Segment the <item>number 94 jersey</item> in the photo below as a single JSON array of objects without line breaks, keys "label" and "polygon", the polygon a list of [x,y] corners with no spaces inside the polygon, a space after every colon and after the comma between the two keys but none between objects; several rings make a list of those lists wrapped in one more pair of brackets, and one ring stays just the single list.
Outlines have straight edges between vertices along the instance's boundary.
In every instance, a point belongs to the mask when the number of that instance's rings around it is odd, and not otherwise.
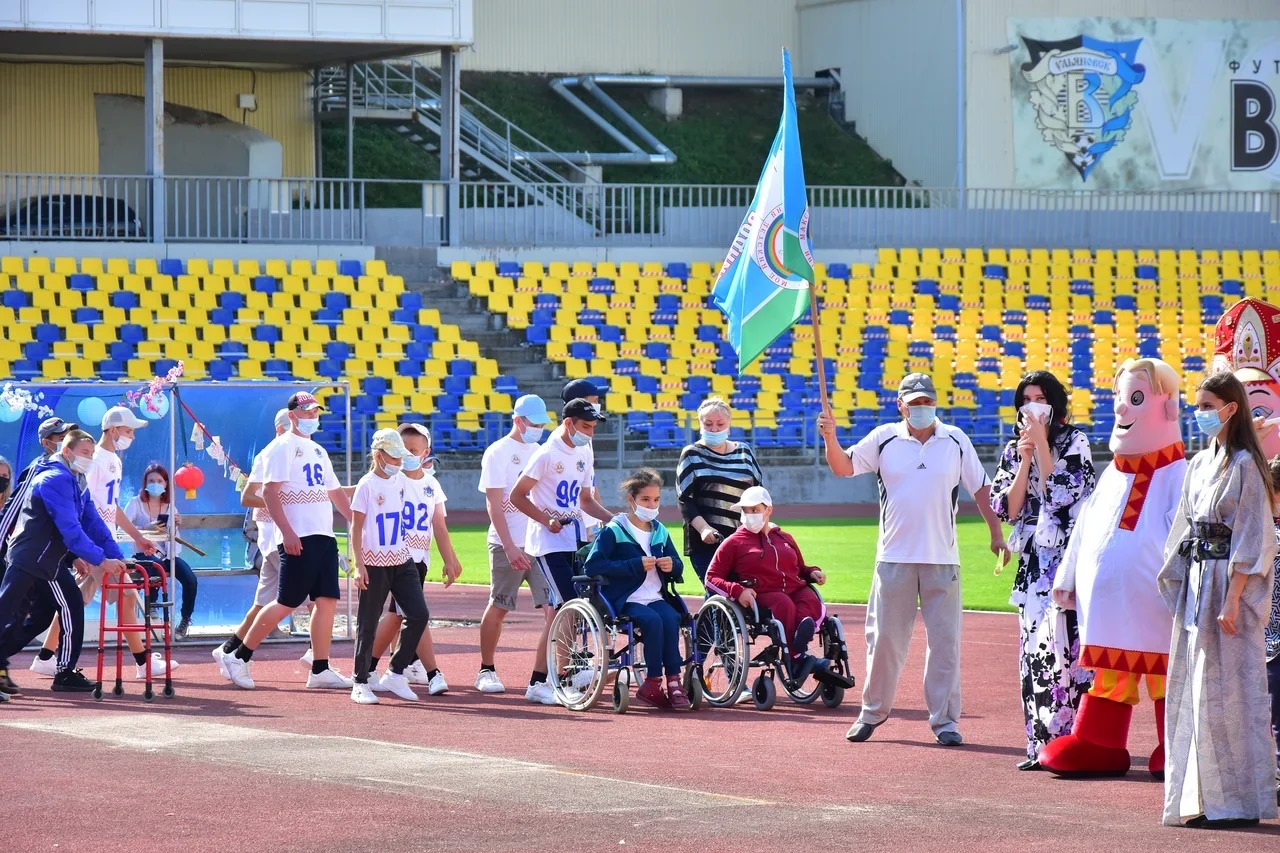
[{"label": "number 94 jersey", "polygon": [[523,474],[537,480],[529,494],[532,503],[563,523],[561,532],[554,534],[536,520],[529,523],[526,530],[525,551],[532,556],[542,556],[550,553],[575,552],[586,534],[580,502],[581,491],[594,485],[593,457],[583,448],[568,446],[562,438],[551,437],[535,451],[526,466]]},{"label": "number 94 jersey", "polygon": [[[298,538],[312,535],[333,536],[333,511],[329,491],[340,487],[327,453],[320,445],[308,438],[287,432],[266,448],[262,478],[264,485],[280,483],[280,498],[284,513]],[[283,535],[277,532],[273,546],[283,543]]]}]

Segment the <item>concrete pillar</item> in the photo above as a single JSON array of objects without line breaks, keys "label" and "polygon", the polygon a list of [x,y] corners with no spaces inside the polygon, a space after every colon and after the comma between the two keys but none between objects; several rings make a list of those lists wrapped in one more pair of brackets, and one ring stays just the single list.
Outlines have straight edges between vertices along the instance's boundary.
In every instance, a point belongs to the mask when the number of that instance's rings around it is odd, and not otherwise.
[{"label": "concrete pillar", "polygon": [[354,84],[353,65],[350,61],[345,64],[346,112],[346,176],[348,180],[353,179],[354,159]]},{"label": "concrete pillar", "polygon": [[441,50],[441,113],[440,180],[448,183],[447,234],[449,246],[458,246],[460,238],[459,216],[460,206],[460,158],[459,147],[461,100],[459,55],[456,49],[447,48]]},{"label": "concrete pillar", "polygon": [[652,108],[658,111],[668,122],[679,118],[682,114],[682,90],[678,88],[665,87],[651,90],[648,95],[648,102]]},{"label": "concrete pillar", "polygon": [[149,235],[152,242],[165,242],[167,225],[165,182],[164,123],[164,58],[163,39],[151,39],[146,42],[144,53],[144,104],[145,126],[144,132],[145,168],[150,187],[149,192],[150,212]]}]

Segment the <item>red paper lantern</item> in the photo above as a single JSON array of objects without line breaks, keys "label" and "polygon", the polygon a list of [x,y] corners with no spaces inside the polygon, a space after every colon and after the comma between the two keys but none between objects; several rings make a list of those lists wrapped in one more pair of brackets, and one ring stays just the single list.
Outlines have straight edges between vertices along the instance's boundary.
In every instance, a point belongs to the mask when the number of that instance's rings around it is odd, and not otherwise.
[{"label": "red paper lantern", "polygon": [[204,474],[199,468],[188,461],[174,474],[174,482],[176,486],[185,490],[185,496],[188,500],[196,498],[198,488],[204,483]]}]

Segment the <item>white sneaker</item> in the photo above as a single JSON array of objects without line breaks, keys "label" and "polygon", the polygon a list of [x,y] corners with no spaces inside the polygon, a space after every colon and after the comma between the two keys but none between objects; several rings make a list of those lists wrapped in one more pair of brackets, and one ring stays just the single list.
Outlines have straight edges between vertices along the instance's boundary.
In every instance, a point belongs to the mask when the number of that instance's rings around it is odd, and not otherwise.
[{"label": "white sneaker", "polygon": [[376,671],[370,672],[368,683],[374,692],[388,692],[389,688],[382,683],[382,676]]},{"label": "white sneaker", "polygon": [[30,666],[31,671],[41,675],[52,676],[57,675],[57,662],[56,657],[52,657],[46,660],[42,660],[37,656],[32,662]]},{"label": "white sneaker", "polygon": [[749,689],[744,689],[742,693],[739,695],[734,704],[739,705],[743,705],[751,703],[754,701],[753,692]]},{"label": "white sneaker", "polygon": [[223,649],[222,645],[218,645],[212,650],[211,655],[217,664],[221,676],[229,681],[231,677],[226,662],[226,658],[230,656]]},{"label": "white sneaker", "polygon": [[420,661],[416,661],[404,670],[404,674],[410,684],[424,685],[429,684],[430,680],[424,667]]},{"label": "white sneaker", "polygon": [[494,670],[483,670],[478,673],[475,682],[475,687],[479,692],[489,694],[505,693],[505,687]]},{"label": "white sneaker", "polygon": [[250,671],[250,662],[242,660],[234,655],[226,655],[224,659],[227,671],[227,677],[238,687],[245,689],[254,689],[256,685],[252,678]]},{"label": "white sneaker", "polygon": [[304,663],[309,665],[314,662],[313,652],[312,648],[309,647],[305,653],[301,656],[299,660]]},{"label": "white sneaker", "polygon": [[306,683],[306,687],[312,689],[324,689],[328,688],[345,689],[353,686],[353,682],[330,667],[320,674],[309,673]]},{"label": "white sneaker", "polygon": [[427,681],[429,695],[433,696],[442,694],[447,692],[449,688],[447,683],[442,674],[439,671]]},{"label": "white sneaker", "polygon": [[389,670],[381,679],[381,685],[387,691],[407,701],[418,701],[418,696],[410,687],[406,677],[402,674],[398,674]]},{"label": "white sneaker", "polygon": [[[153,652],[152,656],[153,660],[153,672],[156,670],[157,666],[163,666],[164,660],[163,654],[159,652]],[[176,670],[181,664],[177,661],[170,660],[170,670]]]},{"label": "white sneaker", "polygon": [[[165,662],[162,654],[158,653],[152,653],[152,676],[154,680],[165,677]],[[136,679],[145,679],[145,665],[136,665]],[[170,665],[169,670],[170,674],[181,665],[176,661],[170,661]]]},{"label": "white sneaker", "polygon": [[574,674],[571,680],[572,687],[579,690],[584,690],[591,685],[594,679],[594,669],[583,669]]},{"label": "white sneaker", "polygon": [[371,688],[370,684],[365,684],[355,683],[352,688],[351,697],[355,703],[364,705],[375,704],[379,703],[380,701]]},{"label": "white sneaker", "polygon": [[558,704],[555,695],[554,690],[549,683],[544,681],[529,685],[526,691],[525,697],[528,702],[537,704],[550,705]]}]

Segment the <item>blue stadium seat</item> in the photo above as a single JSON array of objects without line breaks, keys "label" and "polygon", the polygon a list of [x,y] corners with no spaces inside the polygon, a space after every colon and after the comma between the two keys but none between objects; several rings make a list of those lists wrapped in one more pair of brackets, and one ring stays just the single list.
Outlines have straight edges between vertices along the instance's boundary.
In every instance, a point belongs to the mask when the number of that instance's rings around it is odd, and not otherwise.
[{"label": "blue stadium seat", "polygon": [[209,320],[211,324],[228,327],[236,324],[237,320],[236,311],[225,308],[218,308],[210,311]]},{"label": "blue stadium seat", "polygon": [[94,276],[81,273],[76,273],[69,276],[67,281],[69,290],[83,292],[91,292],[96,290],[96,282]]},{"label": "blue stadium seat", "polygon": [[281,337],[280,329],[274,325],[268,324],[259,324],[253,328],[253,340],[271,343],[275,343],[280,341]]},{"label": "blue stadium seat", "polygon": [[74,322],[79,324],[90,325],[95,325],[102,322],[102,316],[100,311],[95,308],[84,307],[75,309],[73,313]]},{"label": "blue stadium seat", "polygon": [[1094,292],[1093,284],[1091,281],[1082,279],[1073,279],[1070,283],[1070,293],[1074,295],[1083,295],[1092,296]]},{"label": "blue stadium seat", "polygon": [[25,292],[17,290],[5,290],[0,298],[0,303],[4,307],[16,310],[20,308],[31,306],[31,299],[29,294]]},{"label": "blue stadium seat", "polygon": [[315,312],[314,318],[316,323],[327,326],[340,326],[343,322],[343,314],[342,310],[322,308]]},{"label": "blue stadium seat", "polygon": [[219,348],[219,355],[222,359],[232,361],[238,361],[248,357],[245,345],[242,343],[234,341],[224,341]]},{"label": "blue stadium seat", "polygon": [[127,372],[124,363],[113,359],[105,359],[98,362],[96,366],[96,371],[98,378],[105,380],[114,380],[126,378]]},{"label": "blue stadium seat", "polygon": [[162,358],[154,361],[152,368],[157,376],[164,376],[177,366],[177,360],[169,358]]},{"label": "blue stadium seat", "polygon": [[530,344],[539,345],[545,345],[550,342],[550,328],[546,325],[530,325],[526,330],[526,342]]},{"label": "blue stadium seat", "polygon": [[829,278],[844,280],[849,280],[851,271],[850,267],[847,263],[837,262],[828,265],[827,270],[827,274]]},{"label": "blue stadium seat", "polygon": [[361,390],[363,394],[378,398],[388,393],[388,384],[385,378],[376,376],[365,377],[361,384]]},{"label": "blue stadium seat", "polygon": [[36,341],[44,343],[52,343],[62,341],[64,337],[63,332],[60,326],[49,323],[41,323],[36,326],[34,336]]},{"label": "blue stadium seat", "polygon": [[345,293],[336,291],[332,291],[324,294],[322,301],[323,308],[336,311],[341,311],[350,307],[349,296]]},{"label": "blue stadium seat", "polygon": [[1220,286],[1220,290],[1223,295],[1239,297],[1244,297],[1246,292],[1243,283],[1238,280],[1230,279],[1221,281]]},{"label": "blue stadium seat", "polygon": [[572,342],[569,347],[569,354],[571,358],[586,360],[592,360],[595,356],[595,349],[594,344],[587,342]]},{"label": "blue stadium seat", "polygon": [[665,273],[667,277],[678,279],[684,281],[689,277],[689,265],[683,262],[668,262],[665,267]]},{"label": "blue stadium seat", "polygon": [[129,310],[138,307],[140,303],[138,295],[130,291],[118,291],[110,294],[109,299],[110,303],[113,307],[125,310]]},{"label": "blue stadium seat", "polygon": [[20,380],[28,380],[39,379],[42,375],[43,371],[41,362],[23,359],[13,362],[11,368],[14,378]]},{"label": "blue stadium seat", "polygon": [[503,261],[498,263],[497,270],[497,274],[502,277],[511,278],[517,278],[521,276],[522,270],[521,266],[518,262],[510,261]]},{"label": "blue stadium seat", "polygon": [[597,333],[601,342],[622,343],[623,339],[622,331],[619,327],[606,324],[602,324],[598,326]]},{"label": "blue stadium seat", "polygon": [[456,359],[449,364],[449,374],[456,376],[471,376],[475,375],[475,366],[474,362],[463,359]]},{"label": "blue stadium seat", "polygon": [[339,275],[354,278],[359,278],[363,273],[363,265],[360,260],[352,259],[344,259],[339,261],[338,267]]},{"label": "blue stadium seat", "polygon": [[406,358],[398,360],[396,367],[397,375],[411,377],[415,377],[423,375],[423,361]]},{"label": "blue stadium seat", "polygon": [[148,335],[146,329],[141,325],[130,323],[122,324],[119,330],[119,339],[125,342],[134,344],[139,343],[147,339]]},{"label": "blue stadium seat", "polygon": [[594,278],[589,281],[588,289],[590,293],[600,294],[612,296],[615,290],[614,280],[606,278]]},{"label": "blue stadium seat", "polygon": [[915,292],[922,295],[930,295],[937,296],[941,293],[938,281],[930,279],[920,279],[915,282]]},{"label": "blue stadium seat", "polygon": [[110,359],[122,362],[126,362],[135,357],[135,348],[133,344],[122,341],[116,341],[108,344],[108,355]]},{"label": "blue stadium seat", "polygon": [[345,373],[345,365],[343,360],[326,358],[317,361],[317,372],[320,376],[331,379],[342,379]]},{"label": "blue stadium seat", "polygon": [[51,357],[51,343],[38,341],[33,341],[22,345],[23,359],[39,362]]},{"label": "blue stadium seat", "polygon": [[939,294],[936,299],[936,309],[942,311],[959,311],[961,307],[960,302],[960,296],[953,294]]},{"label": "blue stadium seat", "polygon": [[466,376],[444,376],[442,382],[442,389],[444,393],[454,395],[462,395],[469,392],[470,384],[470,379]]},{"label": "blue stadium seat", "polygon": [[243,293],[232,291],[227,291],[218,295],[218,303],[219,307],[227,310],[236,311],[244,308],[246,304],[246,300]]},{"label": "blue stadium seat", "polygon": [[1008,273],[1006,266],[998,264],[987,264],[983,266],[983,276],[986,279],[999,280],[1007,280]]},{"label": "blue stadium seat", "polygon": [[349,344],[341,341],[333,341],[326,343],[324,351],[326,358],[344,361],[351,357],[351,348]]},{"label": "blue stadium seat", "polygon": [[1137,310],[1137,301],[1136,296],[1129,294],[1116,294],[1113,299],[1114,309],[1118,311],[1133,311]]},{"label": "blue stadium seat", "polygon": [[169,276],[175,278],[185,274],[185,268],[183,260],[175,258],[163,258],[159,260],[158,269],[160,275]]},{"label": "blue stadium seat", "polygon": [[1135,271],[1135,278],[1142,280],[1158,280],[1159,276],[1156,266],[1147,264],[1141,264],[1136,266]]},{"label": "blue stadium seat", "polygon": [[280,288],[279,283],[273,276],[264,275],[260,275],[253,278],[252,282],[253,290],[260,293],[269,294],[278,292]]}]

